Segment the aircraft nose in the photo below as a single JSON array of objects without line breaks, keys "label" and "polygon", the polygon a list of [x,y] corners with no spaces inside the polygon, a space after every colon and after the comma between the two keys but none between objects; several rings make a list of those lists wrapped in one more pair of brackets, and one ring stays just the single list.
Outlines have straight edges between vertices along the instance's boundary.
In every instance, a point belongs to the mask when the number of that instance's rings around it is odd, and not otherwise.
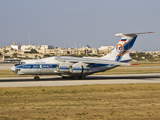
[{"label": "aircraft nose", "polygon": [[14,72],[15,70],[15,66],[12,66],[10,70]]}]

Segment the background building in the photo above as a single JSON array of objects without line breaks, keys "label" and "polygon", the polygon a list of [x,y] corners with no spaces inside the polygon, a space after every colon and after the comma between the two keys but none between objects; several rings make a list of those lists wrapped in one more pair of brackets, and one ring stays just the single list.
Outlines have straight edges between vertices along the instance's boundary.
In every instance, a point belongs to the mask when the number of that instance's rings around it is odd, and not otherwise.
[{"label": "background building", "polygon": [[17,46],[14,40],[13,46],[12,44],[10,47],[15,50],[20,50],[21,48],[20,44],[19,42]]}]

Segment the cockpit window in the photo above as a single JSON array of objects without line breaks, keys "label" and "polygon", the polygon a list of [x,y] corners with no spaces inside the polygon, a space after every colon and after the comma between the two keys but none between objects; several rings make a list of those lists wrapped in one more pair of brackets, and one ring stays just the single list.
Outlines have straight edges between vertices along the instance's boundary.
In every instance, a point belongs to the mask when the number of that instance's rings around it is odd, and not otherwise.
[{"label": "cockpit window", "polygon": [[26,63],[22,61],[19,62],[14,65],[16,66],[21,65]]}]

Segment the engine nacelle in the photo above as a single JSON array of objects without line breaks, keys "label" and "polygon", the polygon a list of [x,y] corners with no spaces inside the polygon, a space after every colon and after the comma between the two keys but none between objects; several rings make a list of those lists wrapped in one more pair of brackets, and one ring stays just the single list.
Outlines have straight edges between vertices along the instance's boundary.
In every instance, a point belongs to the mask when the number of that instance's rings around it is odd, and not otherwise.
[{"label": "engine nacelle", "polygon": [[77,63],[75,64],[71,66],[70,65],[69,71],[70,69],[70,73],[74,73],[81,74],[86,73],[90,71],[90,68],[86,67],[88,66],[88,64],[82,63]]},{"label": "engine nacelle", "polygon": [[75,64],[74,63],[68,62],[64,62],[60,63],[60,64],[56,66],[56,71],[59,72],[70,72],[70,69],[69,69],[71,65]]},{"label": "engine nacelle", "polygon": [[71,66],[69,70],[70,70],[70,73],[78,73],[82,74],[83,72],[83,66]]}]

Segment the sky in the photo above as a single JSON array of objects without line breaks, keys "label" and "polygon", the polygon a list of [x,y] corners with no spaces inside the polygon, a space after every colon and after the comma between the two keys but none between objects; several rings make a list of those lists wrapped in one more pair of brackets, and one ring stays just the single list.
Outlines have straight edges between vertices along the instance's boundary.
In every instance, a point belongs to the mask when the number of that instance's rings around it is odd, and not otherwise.
[{"label": "sky", "polygon": [[127,33],[148,32],[153,31],[156,33],[148,34],[143,34],[138,36],[136,41],[132,49],[140,52],[145,51],[160,51],[160,35],[160,0],[0,0],[0,47],[13,45],[14,40],[17,44],[19,43],[22,45],[26,44],[41,45],[52,45],[55,47],[61,47],[65,48],[74,47],[79,48],[83,46],[89,45],[90,47],[97,48],[101,46],[115,46],[119,42],[120,38],[115,36],[116,33]]}]

